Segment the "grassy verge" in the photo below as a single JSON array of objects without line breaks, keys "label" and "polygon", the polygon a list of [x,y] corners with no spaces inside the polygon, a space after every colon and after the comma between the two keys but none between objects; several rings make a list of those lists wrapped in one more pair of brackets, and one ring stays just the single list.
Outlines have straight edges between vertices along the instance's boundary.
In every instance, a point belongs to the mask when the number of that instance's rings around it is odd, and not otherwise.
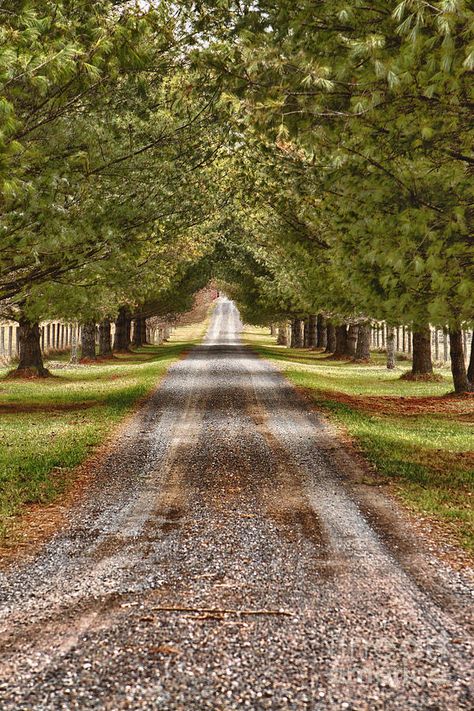
[{"label": "grassy verge", "polygon": [[440,522],[457,542],[474,555],[474,514],[473,505],[474,473],[474,439],[472,435],[474,416],[474,398],[450,396],[452,383],[447,369],[438,371],[444,378],[438,383],[400,381],[400,375],[410,367],[408,363],[400,363],[396,371],[387,371],[383,355],[375,354],[371,364],[364,365],[328,360],[324,354],[278,347],[264,329],[247,327],[243,339],[267,359],[276,361],[290,381],[306,390],[319,408],[344,427],[367,458],[392,488],[412,510],[427,515]]},{"label": "grassy verge", "polygon": [[168,343],[162,346],[146,346],[129,355],[121,356],[115,360],[91,366],[67,367],[54,370],[54,377],[44,380],[5,380],[6,369],[0,371],[0,540],[8,534],[17,515],[29,504],[48,504],[65,491],[71,480],[70,470],[79,464],[102,442],[116,424],[131,410],[138,400],[150,392],[172,363],[203,336],[207,325],[206,321],[199,324],[177,328]]}]

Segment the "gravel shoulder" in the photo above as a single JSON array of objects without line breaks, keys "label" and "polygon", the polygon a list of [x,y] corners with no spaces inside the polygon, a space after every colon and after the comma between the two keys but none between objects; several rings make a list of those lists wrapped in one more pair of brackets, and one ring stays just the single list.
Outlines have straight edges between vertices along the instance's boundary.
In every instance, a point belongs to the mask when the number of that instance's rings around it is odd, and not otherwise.
[{"label": "gravel shoulder", "polygon": [[356,466],[326,423],[310,410],[277,370],[239,344],[239,314],[231,302],[220,298],[205,341],[184,360],[174,364],[158,390],[121,433],[116,445],[97,469],[85,500],[71,511],[70,521],[31,562],[17,564],[0,574],[0,707],[8,709],[471,709],[472,658],[469,624],[474,592],[470,581],[418,547],[416,536],[387,498],[356,485],[347,474]]}]

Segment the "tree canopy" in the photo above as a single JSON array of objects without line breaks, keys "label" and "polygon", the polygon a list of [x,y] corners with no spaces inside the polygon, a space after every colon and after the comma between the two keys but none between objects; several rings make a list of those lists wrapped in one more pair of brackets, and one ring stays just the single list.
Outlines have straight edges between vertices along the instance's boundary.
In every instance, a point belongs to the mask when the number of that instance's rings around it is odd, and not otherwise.
[{"label": "tree canopy", "polygon": [[0,298],[3,314],[37,320],[51,315],[82,320],[113,318],[121,305],[150,315],[174,293],[177,305],[186,303],[192,288],[215,276],[239,302],[247,319],[262,323],[320,312],[338,322],[369,317],[422,330],[429,322],[457,333],[474,322],[473,150],[474,11],[464,0],[419,0],[323,3],[256,0],[182,3],[109,1],[77,4],[68,0],[6,2],[0,8],[2,19],[0,54],[0,194],[1,204]]}]

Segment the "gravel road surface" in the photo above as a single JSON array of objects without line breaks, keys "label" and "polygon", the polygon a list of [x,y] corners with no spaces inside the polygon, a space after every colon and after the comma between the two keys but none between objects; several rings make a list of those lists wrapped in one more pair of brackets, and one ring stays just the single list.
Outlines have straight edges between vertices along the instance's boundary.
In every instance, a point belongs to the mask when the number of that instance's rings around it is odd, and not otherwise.
[{"label": "gravel road surface", "polygon": [[357,498],[333,455],[337,447],[323,424],[273,366],[259,359],[239,343],[240,319],[234,304],[223,297],[218,301],[207,337],[186,359],[175,364],[147,405],[134,417],[100,466],[83,501],[71,511],[68,524],[29,562],[18,563],[0,574],[0,709],[16,709],[415,709],[472,709],[470,690],[472,662],[468,617],[472,613],[473,591],[464,578],[418,550],[411,533],[389,536],[377,522],[377,511]]}]

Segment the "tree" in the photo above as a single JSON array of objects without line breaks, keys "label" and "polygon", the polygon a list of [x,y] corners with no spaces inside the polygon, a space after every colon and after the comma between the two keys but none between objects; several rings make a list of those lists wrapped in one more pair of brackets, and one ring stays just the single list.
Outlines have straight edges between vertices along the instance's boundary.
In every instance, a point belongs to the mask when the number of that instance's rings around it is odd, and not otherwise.
[{"label": "tree", "polygon": [[96,325],[94,321],[90,321],[82,324],[81,333],[81,360],[86,361],[96,361]]},{"label": "tree", "polygon": [[450,330],[449,334],[450,340],[450,354],[454,385],[456,393],[462,393],[471,390],[471,384],[468,379],[466,371],[463,348],[462,333],[460,330]]},{"label": "tree", "polygon": [[[470,215],[472,203],[472,109],[468,86],[474,62],[472,51],[473,10],[463,3],[401,2],[395,7],[382,1],[368,4],[289,2],[200,3],[197,14],[197,26],[208,33],[208,43],[201,55],[225,81],[230,110],[253,127],[267,147],[293,146],[292,151],[304,168],[306,182],[314,182],[313,204],[320,203],[310,221],[315,229],[322,224],[329,239],[332,261],[339,264],[362,314],[415,324],[415,333],[423,333],[429,321],[459,329],[462,322],[473,320],[473,261]],[[431,368],[426,356],[414,359],[427,372]],[[415,337],[415,350],[425,340]]]},{"label": "tree", "polygon": [[48,377],[49,371],[44,367],[40,344],[40,340],[39,323],[33,322],[22,316],[19,321],[19,361],[17,369],[17,373],[23,377]]},{"label": "tree", "polygon": [[365,320],[359,324],[355,359],[358,362],[368,362],[370,359],[370,344],[371,326],[370,321]]},{"label": "tree", "polygon": [[[221,131],[212,119],[211,90],[204,88],[198,100],[186,93],[186,84],[194,79],[183,75],[182,45],[187,30],[179,25],[171,5],[163,1],[158,8],[104,0],[77,7],[68,0],[53,3],[24,1],[8,12],[8,5],[2,11],[7,42],[1,64],[4,142],[1,146],[0,192],[3,200],[0,263],[0,300],[12,299],[19,305],[29,294],[32,286],[63,279],[68,274],[90,264],[98,264],[142,242],[146,231],[151,239],[156,238],[156,222],[163,229],[169,217],[197,220],[210,194],[202,191],[202,169],[218,149]],[[176,198],[181,190],[187,189],[187,201]]]},{"label": "tree", "polygon": [[104,318],[99,324],[99,356],[102,358],[108,358],[112,357],[112,345],[111,326],[111,322],[110,318]]},{"label": "tree", "polygon": [[469,364],[467,372],[467,377],[472,388],[474,389],[474,331],[471,334],[471,347]]}]

